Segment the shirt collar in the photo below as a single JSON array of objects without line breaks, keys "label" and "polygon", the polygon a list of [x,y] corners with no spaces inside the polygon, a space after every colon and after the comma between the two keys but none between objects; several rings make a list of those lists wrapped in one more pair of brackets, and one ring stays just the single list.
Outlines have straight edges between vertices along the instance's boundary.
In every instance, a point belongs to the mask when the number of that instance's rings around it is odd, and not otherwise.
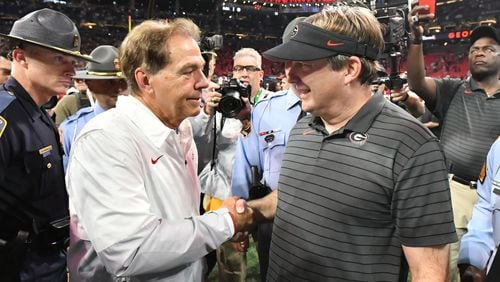
[{"label": "shirt collar", "polygon": [[4,88],[14,93],[17,99],[18,98],[21,103],[23,107],[33,119],[38,119],[41,115],[41,110],[29,94],[19,82],[15,78],[11,76],[5,83]]},{"label": "shirt collar", "polygon": [[[361,108],[347,123],[340,131],[335,132],[336,134],[346,132],[358,132],[363,133],[367,132],[371,125],[375,119],[379,114],[383,108],[384,104],[389,101],[379,93],[375,93]],[[322,121],[319,117],[313,117],[310,126],[319,130],[324,131],[324,125]]]},{"label": "shirt collar", "polygon": [[482,90],[482,89],[478,84],[476,80],[472,77],[470,77],[469,82],[469,84],[470,90],[475,91]]},{"label": "shirt collar", "polygon": [[140,128],[141,128],[145,135],[156,147],[161,148],[165,141],[170,134],[176,134],[175,130],[168,127],[147,107],[131,94],[127,96],[119,96],[116,107],[118,111],[123,112],[135,124]]},{"label": "shirt collar", "polygon": [[[469,82],[468,86],[471,91],[475,92],[480,91],[485,94],[486,94],[485,90],[478,85],[477,80],[476,80],[471,76],[469,80]],[[497,90],[494,94],[489,97],[497,97],[498,99],[498,93],[499,95],[500,91]]]},{"label": "shirt collar", "polygon": [[96,103],[94,105],[94,114],[97,115],[103,113],[105,110],[99,103],[97,100]]},{"label": "shirt collar", "polygon": [[288,89],[290,90],[287,90],[287,94],[286,101],[287,110],[289,110],[298,104],[299,104],[300,107],[300,98],[294,93],[292,89]]}]

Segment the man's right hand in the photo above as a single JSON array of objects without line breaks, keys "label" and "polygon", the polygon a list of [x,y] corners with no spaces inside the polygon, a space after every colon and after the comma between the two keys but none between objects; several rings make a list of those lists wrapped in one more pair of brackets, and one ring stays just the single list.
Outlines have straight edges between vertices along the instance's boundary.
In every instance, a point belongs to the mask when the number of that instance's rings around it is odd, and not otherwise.
[{"label": "man's right hand", "polygon": [[486,277],[486,275],[485,271],[483,271],[472,265],[468,264],[459,264],[458,267],[459,267],[461,280],[463,282],[481,282],[485,281]]},{"label": "man's right hand", "polygon": [[412,8],[410,12],[410,16],[408,18],[409,26],[411,30],[411,35],[412,39],[421,39],[423,35],[424,31],[422,24],[424,22],[430,22],[435,18],[435,14],[422,14],[423,11],[428,11],[430,7],[426,6],[419,6],[417,1],[412,1]]},{"label": "man's right hand", "polygon": [[251,208],[247,206],[245,201],[233,196],[226,199],[222,204],[221,208],[227,208],[231,214],[233,221],[235,229],[235,234],[239,232],[250,231],[255,227],[256,223],[254,212]]},{"label": "man's right hand", "polygon": [[214,82],[210,82],[208,87],[207,92],[205,95],[205,103],[204,110],[205,114],[209,115],[213,115],[215,113],[215,109],[219,106],[219,102],[222,98],[222,94],[221,94],[215,91],[220,88],[220,86]]}]

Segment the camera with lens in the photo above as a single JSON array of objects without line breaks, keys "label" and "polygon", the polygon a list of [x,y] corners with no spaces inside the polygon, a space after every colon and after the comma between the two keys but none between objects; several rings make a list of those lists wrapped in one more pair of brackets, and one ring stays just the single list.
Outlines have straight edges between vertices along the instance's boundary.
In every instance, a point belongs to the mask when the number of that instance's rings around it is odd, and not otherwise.
[{"label": "camera with lens", "polygon": [[249,98],[251,91],[251,85],[246,86],[237,79],[233,78],[226,82],[223,83],[219,91],[222,95],[221,99],[216,110],[220,112],[224,117],[235,118],[245,106],[245,103],[242,98]]},{"label": "camera with lens", "polygon": [[407,38],[408,34],[406,29],[408,4],[404,3],[398,7],[384,8],[380,7],[375,11],[384,37],[385,49],[379,60],[387,60],[390,66],[390,74],[378,78],[371,83],[373,84],[384,84],[389,90],[400,89],[407,83],[406,78],[402,78],[399,74],[400,59],[402,55],[407,49]]}]

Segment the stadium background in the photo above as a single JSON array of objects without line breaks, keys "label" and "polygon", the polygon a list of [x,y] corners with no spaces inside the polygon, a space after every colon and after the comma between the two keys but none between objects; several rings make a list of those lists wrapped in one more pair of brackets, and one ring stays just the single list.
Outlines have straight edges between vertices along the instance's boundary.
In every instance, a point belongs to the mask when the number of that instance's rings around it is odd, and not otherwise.
[{"label": "stadium background", "polygon": [[[87,54],[98,45],[107,44],[119,47],[121,41],[126,35],[130,27],[150,18],[164,18],[187,17],[199,25],[206,37],[216,34],[223,34],[224,42],[223,48],[217,51],[218,57],[216,71],[216,76],[231,76],[232,66],[232,59],[234,52],[243,47],[251,47],[262,52],[280,43],[283,30],[290,20],[298,16],[306,16],[320,10],[326,5],[336,5],[338,1],[332,0],[151,0],[65,0],[0,0],[0,32],[8,33],[14,21],[20,17],[34,10],[46,7],[66,13],[78,26],[82,39],[82,52]],[[498,27],[500,12],[500,0],[437,0],[436,21],[426,25],[426,35],[424,43],[425,64],[428,75],[435,77],[454,77],[465,78],[468,74],[467,58],[468,38],[472,29],[479,25],[492,25]],[[365,5],[376,12],[378,17],[383,17],[398,9],[404,10],[407,0],[353,0],[341,2]],[[271,81],[283,74],[283,64],[263,60],[263,67],[267,80]],[[255,249],[251,248],[248,257],[248,281],[258,281],[258,264]],[[404,48],[398,48],[398,73],[403,72],[406,68]],[[6,51],[0,44],[0,55],[6,56]],[[210,281],[216,281],[216,270],[210,277]],[[382,60],[390,72],[387,60]]]},{"label": "stadium background", "polygon": [[[63,12],[79,25],[83,45],[82,52],[88,53],[99,44],[108,44],[118,46],[128,32],[129,24],[133,26],[149,18],[164,18],[187,17],[193,19],[201,28],[205,36],[217,34],[223,35],[224,45],[222,49],[217,51],[218,57],[216,72],[217,76],[231,76],[232,58],[235,51],[243,47],[252,47],[259,51],[264,51],[280,43],[282,31],[289,21],[298,16],[305,16],[318,11],[326,5],[335,5],[337,1],[331,0],[207,0],[75,0],[0,0],[0,32],[8,32],[14,21],[29,12],[44,7],[48,7]],[[464,78],[467,74],[467,58],[468,38],[472,29],[479,25],[492,25],[497,26],[500,15],[500,0],[437,0],[436,21],[426,26],[427,39],[424,45],[425,59],[428,75],[435,77],[449,76]],[[343,3],[363,4],[377,12],[377,16],[381,16],[389,10],[406,6],[407,0],[350,0]],[[283,70],[282,64],[263,60],[265,75],[272,78],[279,76]],[[404,49],[401,53],[400,73],[406,69]]]}]

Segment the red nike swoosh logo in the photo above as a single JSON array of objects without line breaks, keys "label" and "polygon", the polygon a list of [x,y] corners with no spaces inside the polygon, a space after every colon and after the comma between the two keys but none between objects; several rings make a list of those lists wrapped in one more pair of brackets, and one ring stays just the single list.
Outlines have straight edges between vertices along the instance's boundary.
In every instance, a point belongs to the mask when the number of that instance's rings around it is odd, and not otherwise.
[{"label": "red nike swoosh logo", "polygon": [[308,135],[315,132],[315,130],[307,130],[303,132],[303,135]]},{"label": "red nike swoosh logo", "polygon": [[327,46],[331,47],[340,46],[344,45],[344,43],[335,43],[330,41],[332,40],[328,40],[327,42]]},{"label": "red nike swoosh logo", "polygon": [[151,158],[151,162],[153,165],[157,163],[160,158],[164,156],[162,155],[159,156],[159,157],[155,159]]}]

